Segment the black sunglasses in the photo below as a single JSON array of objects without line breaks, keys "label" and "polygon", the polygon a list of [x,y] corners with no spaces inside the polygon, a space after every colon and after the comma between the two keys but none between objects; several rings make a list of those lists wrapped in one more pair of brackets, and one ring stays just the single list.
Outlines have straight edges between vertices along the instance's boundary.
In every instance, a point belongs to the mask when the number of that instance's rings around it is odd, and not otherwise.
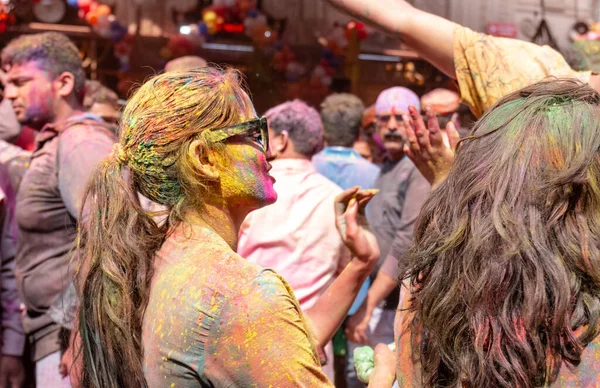
[{"label": "black sunglasses", "polygon": [[259,144],[265,154],[269,149],[268,125],[266,117],[262,117],[256,119],[226,127],[209,131],[207,135],[209,140],[215,142],[223,141],[234,136],[243,135],[247,136],[252,140]]}]

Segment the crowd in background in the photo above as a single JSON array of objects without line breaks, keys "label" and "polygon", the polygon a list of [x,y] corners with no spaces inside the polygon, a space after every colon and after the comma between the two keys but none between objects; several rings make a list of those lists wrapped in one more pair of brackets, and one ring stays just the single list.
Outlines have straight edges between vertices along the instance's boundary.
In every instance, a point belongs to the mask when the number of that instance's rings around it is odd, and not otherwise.
[{"label": "crowd in background", "polygon": [[[122,107],[116,94],[95,81],[86,80],[78,50],[64,34],[47,33],[18,37],[1,51],[3,99],[0,105],[0,173],[2,232],[0,239],[1,333],[0,386],[70,387],[329,386],[336,378],[332,337],[345,337],[345,364],[336,376],[341,386],[362,387],[352,355],[362,346],[390,345],[396,353],[377,346],[370,386],[542,386],[565,382],[597,383],[600,372],[598,334],[599,289],[598,152],[600,148],[598,94],[593,88],[597,75],[569,73],[551,50],[489,38],[397,2],[412,17],[400,33],[428,60],[458,80],[461,97],[481,120],[467,129],[458,93],[438,88],[421,97],[403,86],[383,90],[371,107],[350,93],[331,94],[316,108],[298,100],[283,102],[258,117],[237,72],[208,66],[202,58],[186,57],[169,63],[164,72],[148,80]],[[509,65],[488,72],[478,47],[494,52],[527,53],[555,60],[545,69],[536,60],[529,78],[515,76]],[[380,8],[362,15],[363,0],[335,4],[389,30],[393,23]],[[434,23],[444,35],[424,34]],[[545,73],[568,78],[541,81]]]},{"label": "crowd in background", "polygon": [[[75,266],[70,256],[75,243],[78,219],[89,216],[82,208],[84,192],[90,175],[102,159],[111,153],[117,134],[121,105],[117,95],[96,81],[85,80],[76,48],[66,37],[53,32],[16,39],[3,52],[4,97],[0,106],[2,114],[0,151],[3,175],[3,316],[4,360],[14,360],[5,375],[15,379],[24,379],[22,364],[34,371],[38,386],[68,385],[66,356],[70,357],[68,337],[73,325],[77,300],[72,278]],[[284,103],[267,111],[272,170],[278,199],[275,204],[250,213],[244,221],[239,234],[238,253],[249,261],[275,270],[289,283],[303,310],[309,310],[351,260],[350,252],[336,232],[333,199],[344,190],[356,187],[381,190],[368,207],[367,216],[375,232],[383,257],[373,274],[362,286],[345,326],[348,336],[348,386],[359,386],[352,363],[352,351],[358,344],[393,343],[393,318],[397,302],[398,255],[408,248],[415,219],[429,190],[429,185],[404,154],[403,112],[408,112],[408,105],[420,106],[420,99],[409,89],[398,87],[383,91],[374,107],[365,108],[359,97],[346,93],[334,94],[325,99],[318,111],[299,100]],[[438,108],[440,114],[451,115],[459,106],[457,93],[437,90],[430,94],[446,105]],[[201,58],[187,57],[169,63],[165,71],[174,72],[207,66]],[[332,344],[324,346],[323,366],[328,378],[334,380]],[[34,364],[21,363],[26,348]],[[156,203],[146,200],[147,208],[157,208]],[[55,81],[50,81],[55,74],[60,77]]]}]

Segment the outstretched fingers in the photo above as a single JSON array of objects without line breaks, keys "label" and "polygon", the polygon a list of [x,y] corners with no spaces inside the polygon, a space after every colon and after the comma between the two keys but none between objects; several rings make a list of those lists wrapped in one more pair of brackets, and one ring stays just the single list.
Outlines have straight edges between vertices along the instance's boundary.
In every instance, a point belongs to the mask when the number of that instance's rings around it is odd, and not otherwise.
[{"label": "outstretched fingers", "polygon": [[444,139],[443,132],[440,128],[438,119],[436,115],[431,106],[427,106],[426,109],[427,125],[429,133],[430,145],[432,149],[432,152],[441,148],[444,146]]},{"label": "outstretched fingers", "polygon": [[455,150],[457,145],[460,140],[460,135],[457,130],[454,123],[451,121],[447,124],[446,128],[446,132],[448,137],[449,143],[450,148],[454,150]]},{"label": "outstretched fingers", "polygon": [[424,159],[429,160],[432,152],[433,151],[430,142],[430,138],[429,131],[421,115],[417,109],[413,106],[409,106],[409,113],[414,129],[417,140],[422,154]]}]

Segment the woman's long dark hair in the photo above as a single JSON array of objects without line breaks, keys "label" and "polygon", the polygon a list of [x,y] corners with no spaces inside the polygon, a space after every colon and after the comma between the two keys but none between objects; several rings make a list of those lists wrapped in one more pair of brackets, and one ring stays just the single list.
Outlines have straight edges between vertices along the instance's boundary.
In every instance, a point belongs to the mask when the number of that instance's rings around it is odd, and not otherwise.
[{"label": "woman's long dark hair", "polygon": [[[144,84],[130,99],[123,113],[120,141],[114,153],[99,166],[91,177],[86,196],[89,218],[80,226],[79,253],[82,261],[77,274],[80,303],[77,329],[81,341],[82,383],[83,387],[120,388],[138,388],[147,386],[143,371],[142,323],[149,296],[155,254],[166,237],[168,228],[182,221],[187,211],[201,212],[204,201],[211,195],[216,196],[219,190],[211,190],[213,183],[200,173],[197,165],[210,149],[227,159],[223,144],[204,141],[199,147],[194,146],[206,131],[238,123],[254,116],[254,110],[248,96],[241,87],[237,73],[208,67],[190,72],[171,72],[156,76]],[[167,208],[167,222],[160,227],[140,204],[138,192]]]},{"label": "woman's long dark hair", "polygon": [[460,143],[455,163],[447,179],[432,193],[423,207],[415,229],[415,245],[409,253],[410,267],[408,274],[412,287],[413,332],[422,336],[413,335],[413,349],[421,358],[423,386],[504,387],[539,387],[554,381],[563,363],[578,365],[584,349],[598,334],[600,303],[600,97],[591,87],[576,80],[555,79],[536,84],[509,95],[497,103],[475,126],[471,135]]}]

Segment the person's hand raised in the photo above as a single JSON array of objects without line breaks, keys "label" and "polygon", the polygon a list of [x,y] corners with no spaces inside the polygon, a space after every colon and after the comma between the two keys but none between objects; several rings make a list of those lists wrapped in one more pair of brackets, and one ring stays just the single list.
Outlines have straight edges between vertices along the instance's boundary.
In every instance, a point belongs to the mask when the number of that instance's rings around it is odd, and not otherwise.
[{"label": "person's hand raised", "polygon": [[449,122],[445,129],[441,129],[436,116],[430,106],[426,107],[427,124],[426,126],[422,117],[414,106],[409,106],[409,115],[404,115],[403,118],[406,128],[408,142],[404,147],[405,154],[412,160],[415,165],[432,186],[432,190],[445,180],[454,162],[456,146],[460,138],[458,133],[452,121]]},{"label": "person's hand raised", "polygon": [[370,228],[365,215],[365,208],[370,201],[379,190],[361,190],[357,187],[346,190],[339,194],[335,200],[336,227],[342,239],[351,252],[353,256],[359,259],[366,264],[373,265],[377,260],[379,256],[379,248],[375,237]]}]

